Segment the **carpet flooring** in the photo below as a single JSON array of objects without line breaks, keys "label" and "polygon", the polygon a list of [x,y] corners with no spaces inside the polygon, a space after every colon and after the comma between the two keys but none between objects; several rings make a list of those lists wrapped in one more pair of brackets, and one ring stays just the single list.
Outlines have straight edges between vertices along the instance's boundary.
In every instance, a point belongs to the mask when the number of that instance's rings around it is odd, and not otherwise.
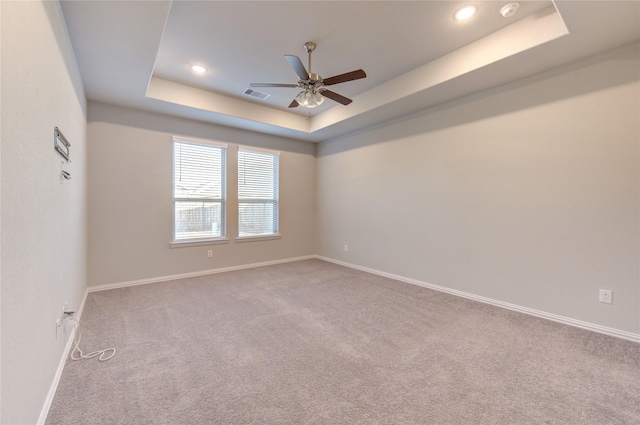
[{"label": "carpet flooring", "polygon": [[586,331],[318,260],[304,261],[91,293],[86,300],[81,327],[83,352],[110,347],[118,349],[115,357],[103,363],[95,359],[67,362],[45,424],[562,424],[640,424],[640,344]]}]

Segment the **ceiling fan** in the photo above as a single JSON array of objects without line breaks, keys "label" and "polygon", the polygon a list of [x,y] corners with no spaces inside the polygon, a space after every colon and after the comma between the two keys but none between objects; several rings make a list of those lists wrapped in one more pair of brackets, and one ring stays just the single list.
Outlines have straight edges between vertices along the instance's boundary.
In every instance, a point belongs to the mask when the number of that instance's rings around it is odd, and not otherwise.
[{"label": "ceiling fan", "polygon": [[289,108],[294,108],[300,105],[309,108],[313,108],[318,106],[324,102],[324,97],[331,99],[344,105],[350,104],[353,100],[327,89],[324,87],[367,77],[366,73],[361,69],[338,75],[324,79],[319,75],[311,72],[311,55],[317,45],[312,42],[307,42],[303,45],[308,55],[308,72],[298,56],[290,55],[285,55],[285,58],[298,76],[298,84],[261,83],[251,83],[250,87],[273,87],[300,88],[302,90],[289,105]]}]

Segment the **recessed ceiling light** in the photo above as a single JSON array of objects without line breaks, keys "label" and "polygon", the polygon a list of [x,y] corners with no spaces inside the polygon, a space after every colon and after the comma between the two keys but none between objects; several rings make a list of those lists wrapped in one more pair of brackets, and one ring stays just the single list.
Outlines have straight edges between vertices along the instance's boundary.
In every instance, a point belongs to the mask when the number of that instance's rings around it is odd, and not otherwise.
[{"label": "recessed ceiling light", "polygon": [[206,68],[200,65],[192,65],[191,68],[191,70],[197,73],[202,73],[206,72]]},{"label": "recessed ceiling light", "polygon": [[478,8],[476,5],[466,5],[458,10],[454,15],[454,19],[457,20],[465,20],[471,18],[477,12]]}]

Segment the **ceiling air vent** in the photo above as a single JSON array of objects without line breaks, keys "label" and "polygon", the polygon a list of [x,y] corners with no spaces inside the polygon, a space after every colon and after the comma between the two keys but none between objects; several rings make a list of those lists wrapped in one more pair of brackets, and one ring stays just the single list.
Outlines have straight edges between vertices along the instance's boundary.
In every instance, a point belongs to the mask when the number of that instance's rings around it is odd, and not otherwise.
[{"label": "ceiling air vent", "polygon": [[249,88],[248,88],[242,93],[245,95],[249,96],[263,100],[267,99],[270,95],[270,94],[262,92]]}]

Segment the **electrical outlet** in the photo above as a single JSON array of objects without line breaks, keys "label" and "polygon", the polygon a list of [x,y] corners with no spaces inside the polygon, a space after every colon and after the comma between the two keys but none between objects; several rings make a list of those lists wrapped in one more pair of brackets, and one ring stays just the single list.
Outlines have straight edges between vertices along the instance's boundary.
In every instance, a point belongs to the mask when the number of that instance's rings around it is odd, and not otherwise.
[{"label": "electrical outlet", "polygon": [[208,258],[212,258],[213,255],[212,250],[208,250],[207,253]]},{"label": "electrical outlet", "polygon": [[56,321],[56,339],[58,339],[59,334],[62,328],[66,318],[65,311],[67,311],[68,302],[65,302],[62,308],[60,316]]},{"label": "electrical outlet", "polygon": [[599,302],[604,303],[612,304],[612,290],[600,289],[599,292]]},{"label": "electrical outlet", "polygon": [[61,316],[60,317],[58,326],[62,326],[64,323],[66,317],[65,312],[66,311],[67,311],[68,302],[65,302],[62,308]]},{"label": "electrical outlet", "polygon": [[348,252],[348,246],[346,243],[344,246],[344,252]]}]

